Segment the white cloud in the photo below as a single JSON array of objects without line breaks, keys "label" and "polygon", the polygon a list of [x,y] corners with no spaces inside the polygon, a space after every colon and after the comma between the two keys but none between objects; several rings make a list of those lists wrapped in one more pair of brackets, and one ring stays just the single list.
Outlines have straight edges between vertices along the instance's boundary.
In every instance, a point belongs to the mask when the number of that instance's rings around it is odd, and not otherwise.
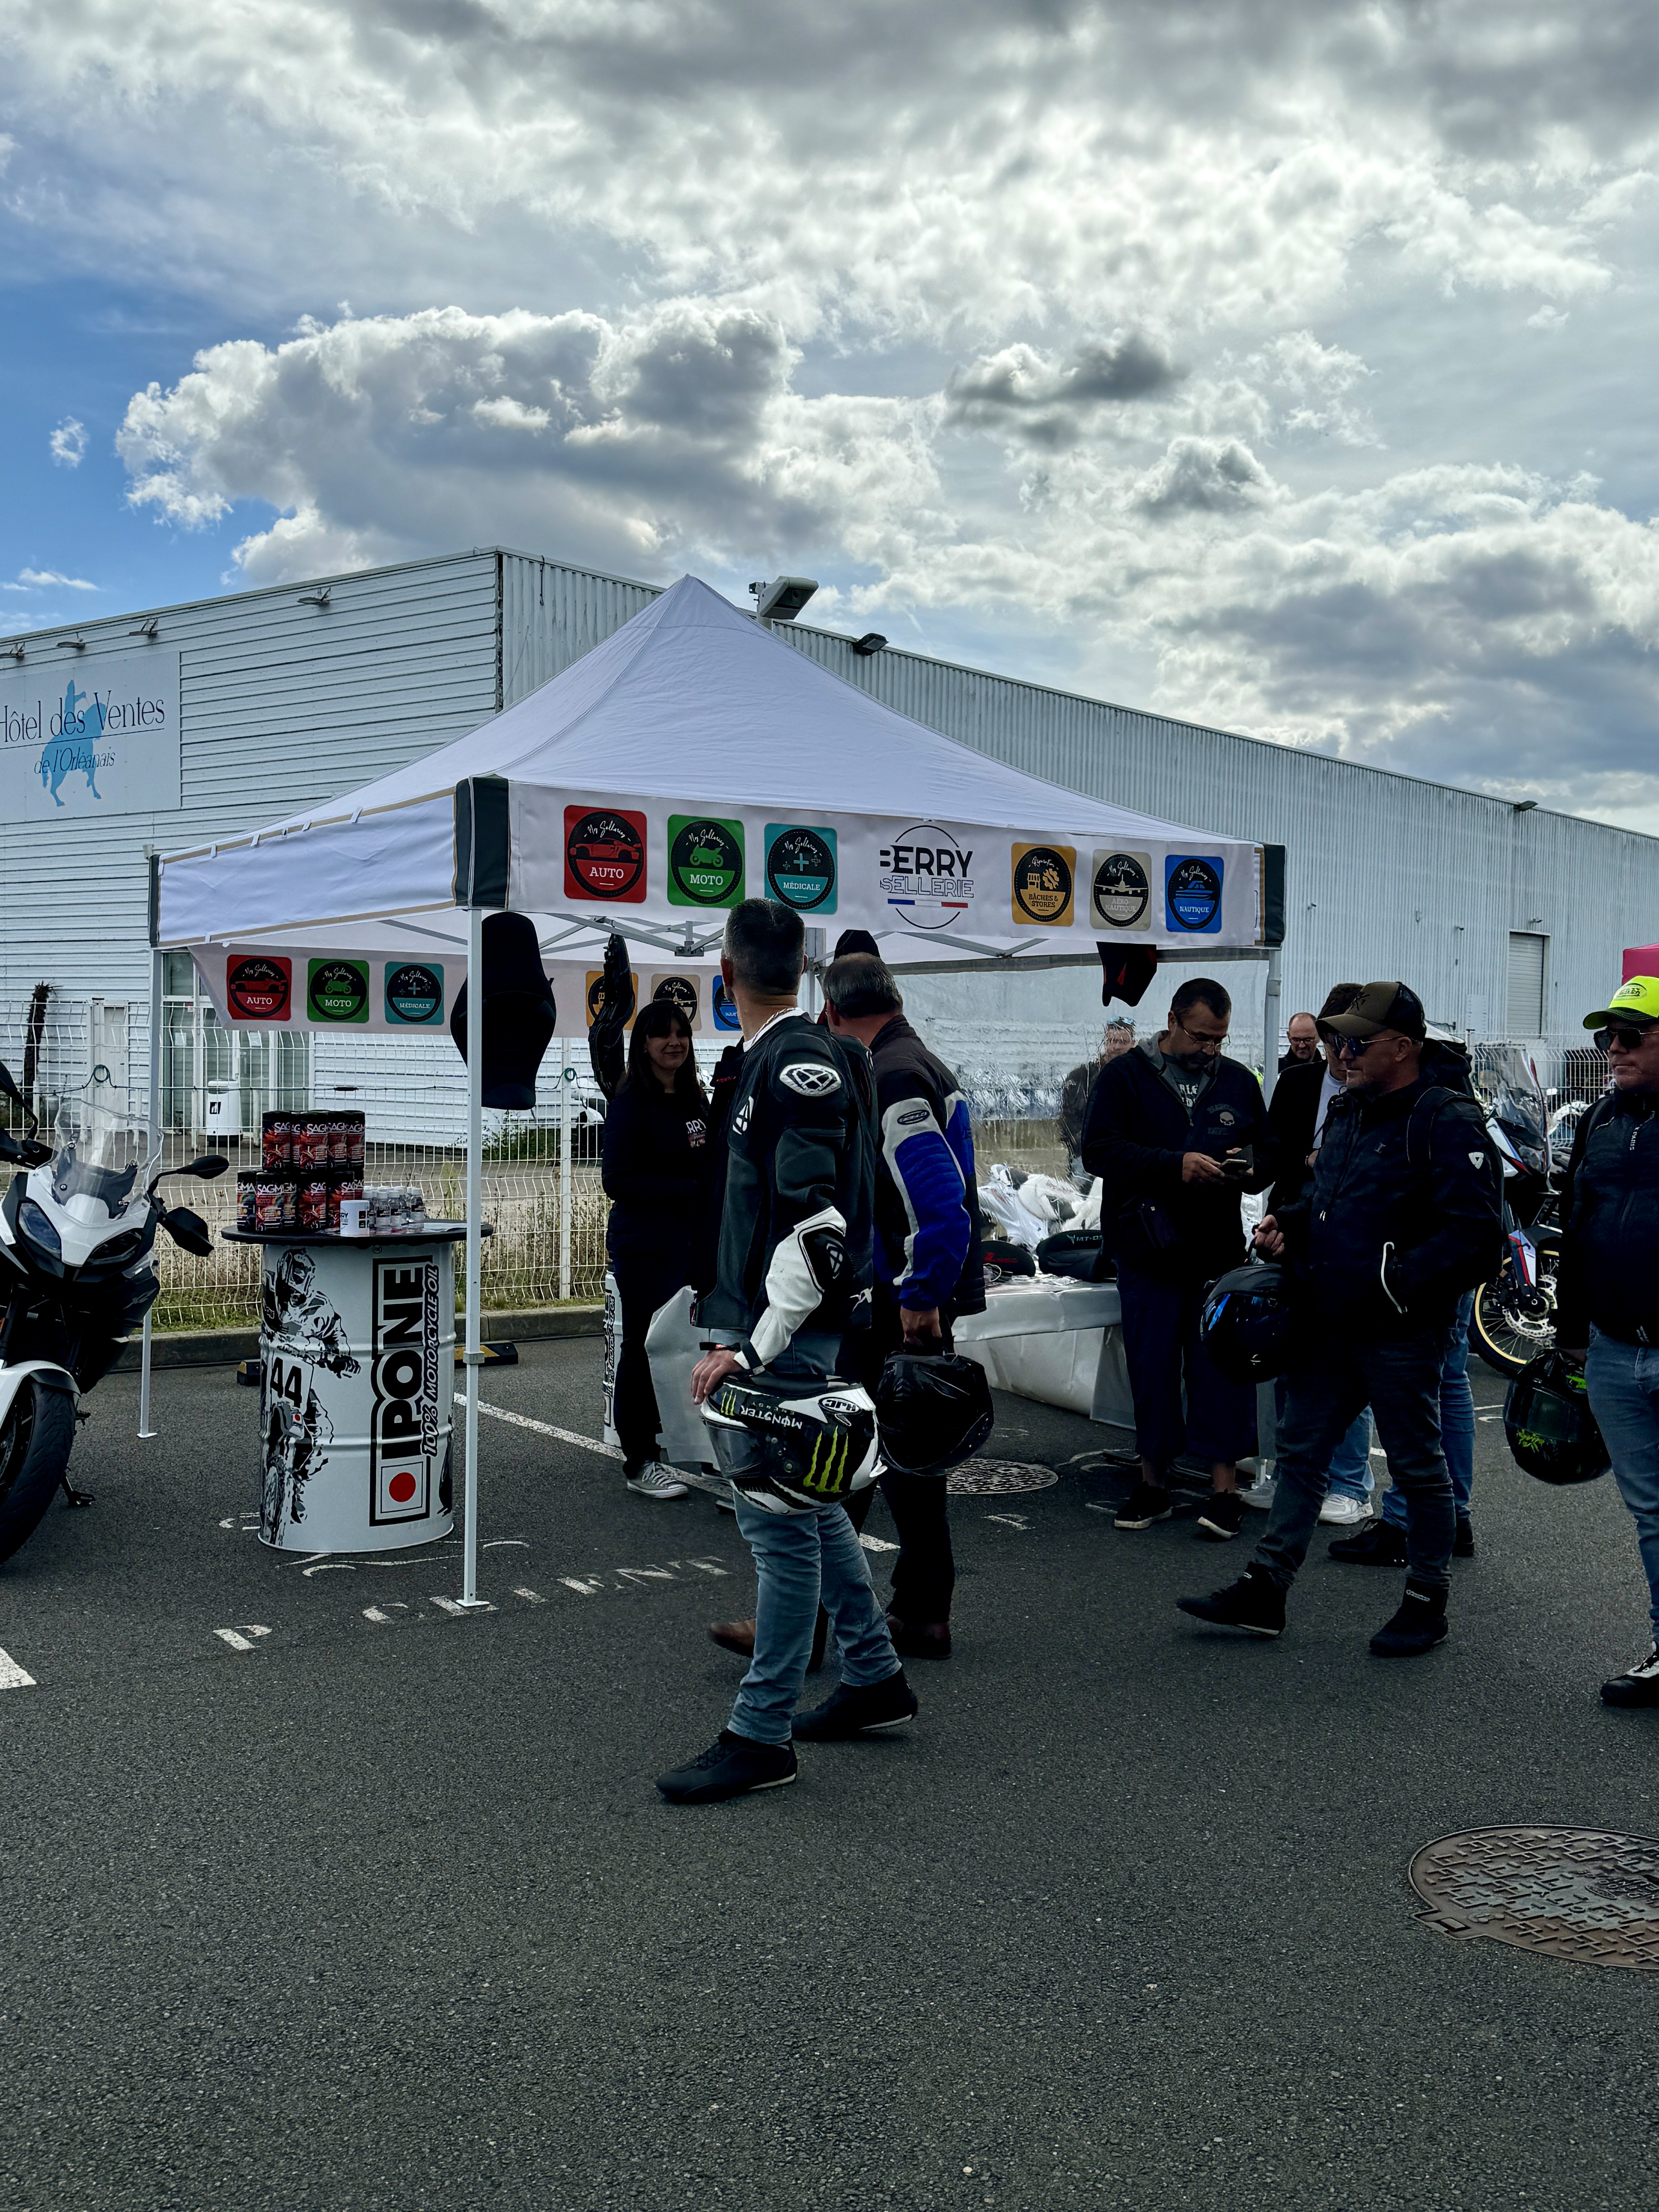
[{"label": "white cloud", "polygon": [[85,425],[74,416],[65,416],[49,434],[49,448],[54,463],[73,468],[79,466],[87,449],[88,441]]},{"label": "white cloud", "polygon": [[18,588],[32,590],[56,587],[70,588],[81,591],[96,591],[99,587],[88,580],[52,571],[43,571],[26,567],[19,572]]}]

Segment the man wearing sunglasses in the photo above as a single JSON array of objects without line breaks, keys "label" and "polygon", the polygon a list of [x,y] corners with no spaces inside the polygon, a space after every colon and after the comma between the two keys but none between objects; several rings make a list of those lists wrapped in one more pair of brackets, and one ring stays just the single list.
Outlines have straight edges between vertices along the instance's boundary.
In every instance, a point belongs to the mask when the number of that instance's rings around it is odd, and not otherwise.
[{"label": "man wearing sunglasses", "polygon": [[1363,1407],[1370,1403],[1392,1477],[1407,1504],[1406,1590],[1398,1610],[1370,1641],[1377,1656],[1419,1656],[1443,1640],[1455,1528],[1453,1491],[1441,1442],[1440,1386],[1463,1293],[1493,1273],[1503,1250],[1499,1170],[1476,1103],[1422,1076],[1426,1024],[1420,1000],[1401,982],[1368,983],[1348,1010],[1324,1024],[1337,1038],[1346,1091],[1329,1106],[1309,1195],[1260,1224],[1255,1241],[1266,1257],[1291,1259],[1301,1311],[1301,1338],[1289,1371],[1276,1468],[1277,1489],[1266,1533],[1243,1578],[1207,1598],[1180,1601],[1181,1609],[1201,1620],[1270,1637],[1283,1632],[1285,1594],[1303,1561],[1324,1498],[1331,1453]]},{"label": "man wearing sunglasses", "polygon": [[1563,1237],[1557,1286],[1557,1345],[1568,1356],[1583,1359],[1590,1405],[1609,1453],[1620,1492],[1636,1521],[1638,1545],[1650,1589],[1653,1630],[1649,1654],[1601,1686],[1603,1701],[1619,1706],[1659,1706],[1659,977],[1627,979],[1606,1007],[1584,1019],[1608,1061],[1612,1088],[1579,1121],[1562,1196]]}]

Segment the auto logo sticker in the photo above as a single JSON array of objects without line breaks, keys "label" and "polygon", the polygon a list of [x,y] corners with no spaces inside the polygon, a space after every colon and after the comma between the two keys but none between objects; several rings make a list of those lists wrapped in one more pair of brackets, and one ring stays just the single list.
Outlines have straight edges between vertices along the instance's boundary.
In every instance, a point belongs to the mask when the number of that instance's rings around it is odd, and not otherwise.
[{"label": "auto logo sticker", "polygon": [[1054,928],[1069,926],[1073,923],[1076,859],[1075,849],[1066,846],[1018,843],[1012,848],[1012,915],[1016,924]]},{"label": "auto logo sticker", "polygon": [[1171,932],[1198,933],[1220,933],[1224,865],[1220,856],[1186,856],[1169,854],[1164,861],[1166,920]]},{"label": "auto logo sticker", "polygon": [[728,993],[722,979],[717,976],[713,982],[711,995],[711,1015],[715,1030],[724,1032],[737,1032],[740,1028],[740,1022],[735,1005]]},{"label": "auto logo sticker", "polygon": [[597,898],[609,902],[642,902],[647,896],[647,826],[645,815],[630,811],[570,806],[565,809],[565,896],[574,900]]},{"label": "auto logo sticker", "polygon": [[700,995],[696,978],[682,973],[654,975],[652,979],[652,1002],[670,1002],[681,1012],[694,1031],[697,1028]]},{"label": "auto logo sticker", "polygon": [[362,1024],[368,1020],[370,1000],[369,968],[366,963],[349,958],[312,959],[308,963],[307,1012],[312,1022],[331,1024]]},{"label": "auto logo sticker", "polygon": [[744,834],[741,822],[701,817],[670,815],[668,825],[668,902],[706,908],[734,906],[742,901],[744,890]]},{"label": "auto logo sticker", "polygon": [[837,844],[834,828],[769,823],[764,826],[767,893],[780,902],[801,911],[828,915],[836,911]]},{"label": "auto logo sticker", "polygon": [[913,823],[878,850],[878,888],[896,923],[932,933],[951,927],[970,910],[975,892],[972,875],[973,851],[960,848],[952,832],[934,823]]},{"label": "auto logo sticker", "polygon": [[1145,852],[1096,851],[1093,859],[1089,918],[1096,927],[1132,931],[1146,927],[1150,909],[1153,869],[1150,854]]},{"label": "auto logo sticker", "polygon": [[226,993],[228,1011],[233,1019],[287,1022],[291,1010],[292,963],[289,958],[261,956],[231,957],[227,964]]},{"label": "auto logo sticker", "polygon": [[442,968],[422,963],[388,964],[385,975],[385,1012],[387,1022],[397,1025],[438,1024],[442,1020],[444,995]]},{"label": "auto logo sticker", "polygon": [[[605,976],[603,969],[586,971],[586,1005],[587,1023],[590,1027],[597,1017],[602,1003]],[[638,974],[629,970],[629,981],[634,993],[634,1006],[636,1013],[640,1004]],[[632,1029],[634,1015],[623,1024],[625,1031]]]}]

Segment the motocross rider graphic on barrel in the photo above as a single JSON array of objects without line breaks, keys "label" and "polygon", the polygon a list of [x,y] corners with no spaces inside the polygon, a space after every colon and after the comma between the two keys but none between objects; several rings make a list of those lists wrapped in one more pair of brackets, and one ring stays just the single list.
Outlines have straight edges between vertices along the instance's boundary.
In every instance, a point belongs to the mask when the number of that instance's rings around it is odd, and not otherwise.
[{"label": "motocross rider graphic on barrel", "polygon": [[305,1517],[305,1492],[309,1480],[325,1463],[334,1427],[313,1387],[318,1369],[345,1378],[358,1373],[359,1363],[349,1351],[343,1317],[315,1285],[315,1262],[310,1253],[289,1249],[265,1280],[263,1295],[263,1334],[265,1354],[261,1425],[264,1456],[260,1533],[266,1543],[278,1543],[284,1522],[297,1527]]}]

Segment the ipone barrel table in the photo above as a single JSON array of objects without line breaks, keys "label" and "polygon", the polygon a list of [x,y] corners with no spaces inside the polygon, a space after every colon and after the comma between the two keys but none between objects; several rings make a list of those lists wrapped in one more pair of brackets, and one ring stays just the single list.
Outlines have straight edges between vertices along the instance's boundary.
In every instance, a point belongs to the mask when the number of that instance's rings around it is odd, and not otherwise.
[{"label": "ipone barrel table", "polygon": [[442,1539],[453,1527],[452,1443],[455,1340],[453,1248],[466,1235],[464,1224],[429,1222],[419,1231],[368,1235],[225,1231],[226,1241],[264,1245],[259,1415],[261,1464],[260,1540],[276,1548],[323,1553],[389,1551]]}]

